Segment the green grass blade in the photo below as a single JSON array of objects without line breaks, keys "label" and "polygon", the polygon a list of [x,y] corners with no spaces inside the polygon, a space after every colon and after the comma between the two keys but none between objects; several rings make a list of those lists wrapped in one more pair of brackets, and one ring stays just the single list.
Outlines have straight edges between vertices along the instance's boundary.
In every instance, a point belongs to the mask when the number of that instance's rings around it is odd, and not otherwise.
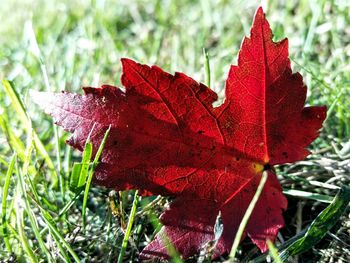
[{"label": "green grass blade", "polygon": [[[26,28],[29,37],[30,45],[32,53],[36,58],[38,61],[40,65],[40,69],[42,74],[45,86],[47,91],[52,91],[51,85],[50,84],[46,65],[44,62],[43,56],[42,56],[36,36],[31,23]],[[58,133],[58,129],[56,125],[53,125],[54,135],[55,139],[56,157],[58,172],[58,178],[60,189],[61,194],[64,199],[65,194],[63,193],[65,192],[64,185],[64,178],[62,174],[60,173],[62,172],[61,155],[60,143]]]},{"label": "green grass blade", "polygon": [[171,241],[164,230],[163,226],[158,217],[154,214],[152,209],[148,215],[149,216],[149,220],[153,226],[153,227],[156,231],[156,232],[160,229],[159,233],[158,234],[161,239],[163,244],[165,244],[165,247],[169,256],[170,256],[171,260],[172,263],[181,263],[185,262],[181,259],[180,255]]},{"label": "green grass blade", "polygon": [[15,228],[10,224],[7,225],[7,226],[11,233],[12,236],[13,234],[13,237],[19,241],[20,241],[20,237]]},{"label": "green grass blade", "polygon": [[28,169],[30,161],[31,154],[34,146],[31,136],[29,133],[27,142],[26,159],[23,165],[22,171],[20,171],[18,165],[16,165],[17,174],[21,193],[25,206],[25,210],[35,237],[42,251],[45,255],[49,263],[53,261],[51,254],[46,246],[42,236],[38,228],[38,224],[35,216],[31,208],[28,197],[26,187],[25,180],[24,176],[28,174]]},{"label": "green grass blade", "polygon": [[[31,263],[37,263],[38,261],[37,256],[36,258],[35,254],[31,248],[25,233],[24,229],[23,214],[23,209],[19,206],[20,202],[16,202],[16,220],[19,237],[19,241],[21,242],[23,250],[28,257]],[[18,196],[18,199],[20,199],[20,196]],[[18,194],[20,191],[19,189]]]},{"label": "green grass blade", "polygon": [[13,174],[16,157],[16,154],[14,154],[11,159],[6,175],[5,182],[3,189],[2,202],[2,232],[5,244],[6,247],[9,253],[12,253],[12,250],[10,242],[8,237],[7,226],[8,222],[7,221],[7,199],[10,182],[12,174]]},{"label": "green grass blade", "polygon": [[[13,85],[10,81],[6,80],[3,80],[2,82],[8,97],[10,98],[12,105],[24,127],[28,133],[32,128],[31,122],[26,113],[26,111],[21,100],[16,91]],[[34,142],[39,154],[43,157],[45,161],[51,172],[53,180],[53,185],[57,185],[58,178],[54,165],[48,153],[45,148],[45,147],[39,138],[36,132],[33,131],[33,136]]]},{"label": "green grass blade", "polygon": [[92,144],[90,143],[86,143],[83,156],[82,163],[80,171],[80,174],[77,187],[79,188],[85,185],[86,184],[86,180],[88,176],[88,174],[89,166],[92,155]]},{"label": "green grass blade", "polygon": [[43,218],[45,222],[48,226],[51,232],[52,231],[56,237],[58,241],[58,242],[62,242],[63,245],[68,251],[75,261],[75,262],[79,263],[81,262],[79,258],[70,245],[61,234],[60,232],[55,225],[55,223],[50,214],[46,211],[42,209],[41,209],[44,216]]},{"label": "green grass blade", "polygon": [[100,145],[93,162],[93,166],[97,166],[98,162],[103,150],[107,139],[111,128],[111,126],[109,126],[109,127],[106,131],[103,139]]},{"label": "green grass blade", "polygon": [[122,246],[119,254],[117,263],[121,263],[123,262],[123,258],[127,247],[129,238],[131,233],[132,227],[136,212],[136,210],[138,203],[138,192],[136,189],[134,196],[134,198],[127,226],[125,234],[122,242]]},{"label": "green grass blade", "polygon": [[279,256],[278,251],[274,245],[270,240],[267,240],[267,244],[269,249],[269,253],[272,258],[273,259],[275,263],[282,263],[282,261]]},{"label": "green grass blade", "polygon": [[236,234],[232,247],[229,257],[231,261],[235,259],[235,256],[240,242],[245,228],[252,213],[257,202],[258,201],[263,189],[267,179],[268,175],[269,174],[265,171],[264,171],[261,177],[259,184],[255,193],[243,217]]},{"label": "green grass blade", "polygon": [[203,52],[205,60],[205,84],[209,87],[211,87],[211,76],[210,63],[209,56],[206,50],[204,49],[206,48],[203,48]]},{"label": "green grass blade", "polygon": [[63,207],[59,213],[59,217],[63,216],[72,206],[75,203],[79,196],[81,192],[78,193]]},{"label": "green grass blade", "polygon": [[[332,203],[327,206],[316,218],[307,229],[305,229],[278,247],[279,256],[282,262],[286,262],[290,256],[294,256],[302,253],[309,250],[319,242],[334,225],[338,222],[340,217],[342,216],[349,204],[350,200],[350,187],[342,186]],[[265,254],[254,259],[249,262],[251,263],[259,263],[266,262],[266,258],[267,254]]]},{"label": "green grass blade", "polygon": [[75,192],[79,191],[78,188],[79,184],[79,180],[81,173],[82,167],[82,163],[74,163],[72,169],[71,173],[69,186],[71,191]]},{"label": "green grass blade", "polygon": [[21,140],[17,137],[16,138],[15,133],[12,128],[8,124],[8,122],[4,115],[2,117],[0,114],[0,126],[7,139],[8,143],[10,147],[13,152],[17,152],[18,157],[22,160],[24,160],[25,156],[25,146]]},{"label": "green grass blade", "polygon": [[59,139],[58,130],[56,125],[53,126],[54,132],[55,141],[56,155],[56,159],[58,171],[58,177],[60,190],[62,198],[64,199],[65,195],[65,188],[64,177],[62,171],[61,152]]},{"label": "green grass blade", "polygon": [[335,108],[340,99],[343,97],[343,93],[345,93],[345,89],[342,89],[328,108],[327,112],[327,116],[325,120],[326,123],[327,119],[329,119]]},{"label": "green grass blade", "polygon": [[109,126],[109,127],[106,131],[96,154],[90,170],[89,173],[85,187],[84,194],[82,212],[83,227],[85,230],[86,222],[86,211],[88,196],[89,191],[91,186],[93,174],[98,163],[107,139],[111,128],[111,126]]},{"label": "green grass blade", "polygon": [[71,262],[70,258],[66,252],[65,248],[62,246],[60,237],[59,237],[53,232],[49,226],[47,221],[51,219],[51,222],[54,226],[55,224],[55,223],[52,219],[52,217],[48,217],[48,215],[50,215],[39,203],[38,199],[36,199],[36,197],[30,194],[28,195],[39,208],[44,221],[45,221],[47,225],[40,233],[42,235],[46,232],[47,228],[49,230],[51,235],[55,241],[55,245],[57,245],[58,250],[61,254],[63,256],[64,262],[68,262],[69,263]]},{"label": "green grass blade", "polygon": [[314,193],[299,190],[289,189],[284,189],[283,192],[285,195],[295,197],[306,199],[315,200],[321,202],[327,203],[331,203],[332,201],[332,197],[325,195]]},{"label": "green grass blade", "polygon": [[86,183],[86,178],[88,177],[89,167],[92,155],[93,147],[93,146],[90,142],[90,138],[93,131],[95,127],[95,123],[89,133],[88,137],[85,143],[83,154],[82,162],[80,163],[74,163],[71,175],[70,184],[71,189],[75,192],[80,192],[82,188]]},{"label": "green grass blade", "polygon": [[71,261],[69,256],[66,252],[64,247],[63,246],[60,241],[60,237],[59,237],[52,231],[51,230],[51,235],[52,235],[55,241],[55,243],[57,246],[57,247],[61,254],[64,260],[64,262],[69,263],[73,262]]},{"label": "green grass blade", "polygon": [[344,213],[350,201],[350,187],[342,186],[338,193],[331,204],[321,212],[311,224],[304,235],[295,241],[286,248],[280,252],[280,256],[283,261],[287,260],[291,256],[297,255],[302,253],[310,249],[320,241],[326,234],[335,224]]},{"label": "green grass blade", "polygon": [[[20,179],[17,181],[16,190],[16,194],[14,200],[14,205],[16,216],[15,215],[16,221],[16,225],[18,232],[18,239],[25,254],[28,258],[30,262],[34,263],[38,262],[38,260],[28,241],[27,236],[24,229],[24,219],[23,221],[24,208],[22,207],[23,199],[23,194],[22,183]],[[20,173],[17,162],[16,164],[15,162],[16,173],[18,177],[20,177]]]},{"label": "green grass blade", "polygon": [[[80,189],[80,192],[76,193],[76,195],[67,203],[66,204],[60,211],[58,215],[59,219],[60,218],[65,215],[65,214],[73,205],[76,201],[80,195],[82,191]],[[43,234],[50,228],[46,227],[42,229],[40,233]]]},{"label": "green grass blade", "polygon": [[[71,261],[68,255],[65,250],[65,248],[66,248],[76,262],[80,262],[80,260],[76,253],[74,251],[69,244],[60,233],[56,226],[56,222],[53,219],[49,212],[46,211],[33,196],[29,195],[40,210],[43,219],[47,225],[47,227],[52,235],[60,252],[64,258],[66,263],[67,262],[71,262]],[[46,229],[42,231],[43,233]]]},{"label": "green grass blade", "polygon": [[0,165],[1,163],[4,167],[8,167],[8,165],[9,165],[7,161],[7,157],[3,156],[0,155]]},{"label": "green grass blade", "polygon": [[2,83],[5,89],[5,91],[7,95],[10,99],[13,106],[13,108],[17,113],[19,118],[24,125],[28,127],[32,127],[30,126],[26,111],[22,102],[19,96],[14,87],[13,83],[7,80],[3,80]]},{"label": "green grass blade", "polygon": [[70,179],[70,188],[76,193],[80,191],[82,187],[86,184],[87,179],[89,170],[89,166],[92,154],[92,144],[88,142],[87,142],[84,149],[82,161],[81,163],[74,163]]}]

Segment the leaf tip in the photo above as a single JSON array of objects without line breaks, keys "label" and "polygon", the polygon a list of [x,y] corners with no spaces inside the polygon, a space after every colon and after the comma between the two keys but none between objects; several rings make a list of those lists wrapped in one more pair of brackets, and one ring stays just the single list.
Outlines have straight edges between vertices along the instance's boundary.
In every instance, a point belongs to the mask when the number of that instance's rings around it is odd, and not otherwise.
[{"label": "leaf tip", "polygon": [[251,38],[252,36],[252,35],[261,36],[263,36],[265,33],[268,38],[272,38],[272,34],[268,20],[266,18],[263,8],[260,6],[257,10],[254,17],[253,23],[251,29]]},{"label": "leaf tip", "polygon": [[260,13],[258,14],[264,14],[264,11],[262,6],[259,6],[256,12],[256,14]]},{"label": "leaf tip", "polygon": [[254,18],[254,21],[259,20],[265,20],[265,14],[262,6],[259,6],[257,10],[256,11]]},{"label": "leaf tip", "polygon": [[120,60],[122,65],[123,71],[124,71],[127,66],[134,64],[136,64],[136,62],[131,59],[127,58],[121,58]]}]

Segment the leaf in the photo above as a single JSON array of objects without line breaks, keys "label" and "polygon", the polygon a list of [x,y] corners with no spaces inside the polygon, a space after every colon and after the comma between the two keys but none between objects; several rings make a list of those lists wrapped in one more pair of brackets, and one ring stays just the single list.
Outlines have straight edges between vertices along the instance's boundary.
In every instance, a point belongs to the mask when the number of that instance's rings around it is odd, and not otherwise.
[{"label": "leaf", "polygon": [[241,220],[255,192],[263,171],[268,171],[268,179],[247,225],[242,238],[247,235],[263,251],[267,250],[266,239],[274,241],[278,231],[285,224],[281,213],[288,205],[273,169],[274,165],[303,160],[310,153],[305,149],[318,135],[326,114],[326,107],[304,107],[306,96],[306,88],[299,73],[292,73],[288,56],[288,39],[276,43],[272,42],[272,32],[261,8],[256,13],[250,37],[243,40],[237,67],[232,65],[226,83],[226,98],[224,103],[216,108],[211,105],[217,100],[217,95],[207,87],[182,73],[168,74],[158,67],[139,64],[129,59],[122,59],[123,71],[121,79],[125,90],[107,85],[97,88],[84,88],[84,95],[63,92],[59,94],[34,92],[33,99],[55,118],[56,123],[73,134],[67,143],[82,151],[92,126],[95,125],[90,137],[91,142],[96,150],[109,124],[111,129],[94,178],[96,184],[120,190],[129,189],[138,189],[141,195],[159,195],[171,196],[175,199],[160,217],[164,226],[155,239],[141,253],[140,258],[168,257],[167,250],[160,236],[167,236],[182,256],[187,258],[197,253],[210,241],[215,239],[214,228],[216,217],[220,211],[224,230],[216,246],[214,257],[229,251]]}]

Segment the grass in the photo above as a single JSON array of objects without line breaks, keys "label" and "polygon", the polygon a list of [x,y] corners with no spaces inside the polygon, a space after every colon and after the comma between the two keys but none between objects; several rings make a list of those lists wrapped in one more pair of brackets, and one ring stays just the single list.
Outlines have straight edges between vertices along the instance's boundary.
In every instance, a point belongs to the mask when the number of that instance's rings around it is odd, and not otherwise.
[{"label": "grass", "polygon": [[[167,202],[166,198],[147,197],[133,202],[134,192],[112,193],[108,190],[92,186],[84,195],[70,189],[70,180],[73,164],[81,162],[81,154],[71,150],[65,143],[68,134],[53,125],[52,120],[40,112],[30,100],[28,94],[30,90],[65,90],[80,92],[81,86],[97,86],[103,83],[120,85],[120,57],[129,57],[144,63],[154,63],[171,72],[178,71],[185,72],[199,81],[207,83],[223,97],[223,86],[230,64],[235,64],[242,37],[248,34],[254,12],[260,1],[229,1],[225,0],[195,1],[186,0],[172,1],[158,0],[148,1],[106,0],[76,1],[13,0],[4,2],[1,8],[3,13],[0,29],[0,78],[11,80],[0,87],[0,192],[2,207],[1,218],[0,261],[11,262],[116,262],[122,249],[125,261],[136,261],[138,253],[153,236],[159,225],[157,218]],[[285,214],[287,226],[282,230],[276,243],[277,248],[309,225],[334,197],[341,183],[349,185],[350,127],[350,30],[350,5],[348,0],[321,1],[268,1],[267,15],[277,40],[288,36],[293,69],[300,71],[308,88],[308,104],[328,105],[328,117],[320,137],[311,147],[313,154],[307,160],[277,168],[281,182],[289,201],[289,207]],[[332,228],[327,230],[323,241],[312,246],[307,252],[292,256],[294,262],[326,262],[350,257],[349,219],[345,216]],[[236,257],[244,262],[257,256],[255,249],[247,239],[238,248]],[[130,235],[128,245],[124,238],[124,232]]]}]

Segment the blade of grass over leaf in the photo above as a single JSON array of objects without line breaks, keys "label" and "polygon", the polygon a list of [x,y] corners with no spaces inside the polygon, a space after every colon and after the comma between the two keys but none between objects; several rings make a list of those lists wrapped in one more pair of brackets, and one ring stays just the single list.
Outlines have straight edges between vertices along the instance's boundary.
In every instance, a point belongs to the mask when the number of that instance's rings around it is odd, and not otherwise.
[{"label": "blade of grass over leaf", "polygon": [[5,183],[3,188],[2,203],[2,214],[1,212],[2,220],[2,232],[5,245],[9,253],[12,253],[12,250],[10,242],[8,236],[8,231],[7,227],[8,223],[7,218],[7,199],[10,182],[14,169],[14,167],[17,155],[15,154],[14,154],[11,159],[6,175]]},{"label": "blade of grass over leaf", "polygon": [[82,162],[80,163],[74,164],[71,177],[70,186],[76,191],[80,189],[86,184],[86,180],[88,176],[89,168],[89,167],[91,160],[93,148],[92,144],[90,142],[91,135],[94,130],[95,126],[95,122],[94,124],[90,131],[85,144],[83,154]]},{"label": "blade of grass over leaf", "polygon": [[[166,249],[170,257],[170,259],[172,263],[184,263],[184,262],[180,256],[179,252],[178,252],[165,232],[166,231],[162,231],[160,235],[163,244],[165,244]],[[155,230],[155,234],[156,234],[160,232],[163,226],[159,219],[155,214],[152,209],[151,209],[148,213],[149,220],[153,226]]]},{"label": "blade of grass over leaf", "polygon": [[122,263],[123,261],[124,256],[128,243],[129,238],[131,233],[132,228],[134,219],[136,214],[136,208],[137,210],[139,196],[138,195],[138,191],[136,190],[134,194],[134,198],[128,221],[127,226],[122,243],[121,249],[118,258],[118,263]]},{"label": "blade of grass over leaf", "polygon": [[19,118],[27,132],[27,133],[32,132],[35,145],[37,149],[39,154],[45,159],[46,163],[49,168],[51,172],[53,185],[57,185],[58,177],[54,167],[54,165],[49,155],[40,139],[35,131],[30,131],[32,128],[31,121],[28,116],[27,117],[26,111],[21,100],[16,91],[14,86],[11,82],[7,80],[3,80],[2,82],[4,87],[7,94],[10,99],[14,109],[18,115]]},{"label": "blade of grass over leaf", "polygon": [[78,185],[77,187],[80,187],[85,185],[87,177],[92,154],[92,145],[89,141],[85,146],[84,150],[82,162],[81,172],[80,175]]},{"label": "blade of grass over leaf", "polygon": [[81,163],[74,163],[71,175],[70,182],[70,187],[73,191],[77,192],[78,191],[86,184],[86,180],[88,176],[89,167],[91,159],[92,153],[92,144],[88,142],[87,142],[84,149],[82,161]]},{"label": "blade of grass over leaf", "polygon": [[87,205],[88,195],[90,189],[94,171],[97,166],[104,147],[110,131],[111,127],[112,126],[109,126],[105,133],[103,138],[98,149],[94,159],[88,175],[85,187],[84,194],[82,212],[83,227],[85,230],[86,224],[86,209]]},{"label": "blade of grass over leaf", "polygon": [[229,261],[227,262],[232,262],[235,258],[239,244],[241,240],[244,230],[247,224],[252,213],[257,202],[258,201],[267,179],[268,177],[268,172],[264,171],[262,174],[259,184],[255,193],[243,217],[236,234],[229,256]]}]

